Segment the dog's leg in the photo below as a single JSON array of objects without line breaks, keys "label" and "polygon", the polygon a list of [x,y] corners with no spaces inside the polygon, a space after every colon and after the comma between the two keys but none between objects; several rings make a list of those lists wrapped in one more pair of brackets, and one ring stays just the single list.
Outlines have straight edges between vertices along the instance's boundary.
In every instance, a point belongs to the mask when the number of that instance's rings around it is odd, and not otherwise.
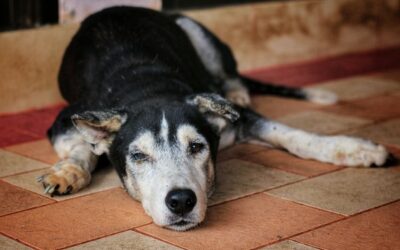
[{"label": "dog's leg", "polygon": [[239,77],[235,77],[231,78],[228,78],[224,80],[223,89],[226,98],[233,103],[242,107],[247,107],[251,104],[249,91],[248,90],[245,86],[242,81]]},{"label": "dog's leg", "polygon": [[243,121],[239,128],[239,133],[242,138],[259,140],[268,143],[272,146],[285,149],[295,155],[305,159],[312,159],[337,165],[352,166],[380,166],[384,164],[389,155],[385,148],[370,141],[358,138],[343,136],[324,136],[315,134],[292,128],[280,123],[266,119],[251,111],[245,110],[242,115]]},{"label": "dog's leg", "polygon": [[53,146],[58,155],[61,159],[57,164],[53,166],[51,173],[39,177],[38,179],[43,185],[45,189],[45,193],[52,195],[57,194],[65,194],[74,193],[88,185],[91,179],[91,173],[94,169],[97,163],[98,156],[92,153],[91,149],[91,145],[84,141],[80,133],[73,128],[66,133],[61,135],[57,135],[53,140]]},{"label": "dog's leg", "polygon": [[88,185],[91,179],[91,173],[96,166],[98,158],[99,157],[92,152],[92,147],[88,142],[84,141],[83,137],[73,125],[71,119],[71,115],[75,113],[79,110],[79,105],[67,107],[60,113],[52,127],[49,131],[49,136],[55,150],[61,160],[57,164],[52,167],[51,173],[38,177],[38,181],[42,183],[45,189],[45,193],[52,195],[74,193]]},{"label": "dog's leg", "polygon": [[246,107],[250,106],[250,93],[257,94],[267,94],[293,98],[307,100],[315,103],[324,104],[332,104],[337,102],[337,96],[333,93],[328,91],[312,89],[295,88],[277,85],[272,83],[262,82],[240,75],[237,69],[237,64],[231,49],[223,42],[216,37],[213,33],[196,21],[187,17],[176,15],[174,20],[181,29],[186,33],[197,53],[207,71],[212,75],[216,82],[221,84],[219,87],[224,94],[224,97],[233,103],[242,107]]},{"label": "dog's leg", "polygon": [[249,93],[246,87],[243,83],[237,71],[237,65],[230,48],[221,41],[203,26],[194,20],[183,16],[178,16],[175,21],[187,35],[208,72],[214,77],[215,81],[222,84],[221,88],[226,98],[233,103],[240,106],[245,107],[250,105],[250,98]]}]

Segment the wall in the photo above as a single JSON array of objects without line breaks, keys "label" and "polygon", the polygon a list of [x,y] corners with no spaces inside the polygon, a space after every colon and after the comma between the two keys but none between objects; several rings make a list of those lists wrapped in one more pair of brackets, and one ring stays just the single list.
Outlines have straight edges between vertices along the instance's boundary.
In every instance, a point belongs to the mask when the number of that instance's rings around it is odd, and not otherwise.
[{"label": "wall", "polygon": [[[237,58],[241,70],[245,70],[307,60],[329,56],[400,45],[400,0],[333,0],[329,1],[315,0],[299,1],[291,1],[254,4],[184,12],[188,15],[198,20],[207,26],[232,47]],[[15,112],[31,108],[37,108],[50,105],[62,101],[58,93],[56,77],[63,51],[79,25],[61,25],[30,30],[0,33],[0,113],[9,112]]]}]

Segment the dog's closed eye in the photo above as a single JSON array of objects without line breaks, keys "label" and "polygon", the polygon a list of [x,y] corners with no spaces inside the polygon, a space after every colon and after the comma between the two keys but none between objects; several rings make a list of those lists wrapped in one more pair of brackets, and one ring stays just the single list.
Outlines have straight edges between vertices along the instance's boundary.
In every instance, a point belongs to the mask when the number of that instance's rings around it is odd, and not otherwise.
[{"label": "dog's closed eye", "polygon": [[149,159],[149,156],[141,152],[134,152],[130,154],[130,158],[134,161],[145,161]]},{"label": "dog's closed eye", "polygon": [[192,142],[190,143],[189,144],[189,148],[188,146],[189,153],[193,155],[198,153],[204,149],[205,145],[202,143],[196,142]]}]

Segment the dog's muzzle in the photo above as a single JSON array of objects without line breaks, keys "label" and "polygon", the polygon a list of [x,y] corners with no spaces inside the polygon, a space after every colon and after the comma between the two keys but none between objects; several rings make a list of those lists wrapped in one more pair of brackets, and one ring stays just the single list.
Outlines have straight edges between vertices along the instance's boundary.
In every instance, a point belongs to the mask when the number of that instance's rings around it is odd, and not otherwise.
[{"label": "dog's muzzle", "polygon": [[188,213],[192,211],[192,210],[196,204],[197,200],[195,193],[192,190],[188,189],[177,189],[169,192],[166,197],[165,202],[169,210],[173,213],[179,216],[184,216]]},{"label": "dog's muzzle", "polygon": [[199,223],[192,219],[191,213],[197,202],[197,198],[195,193],[189,189],[176,189],[169,192],[168,193],[165,199],[165,203],[170,212],[175,215],[173,217],[173,222],[166,227],[179,231],[184,231],[193,227]]}]

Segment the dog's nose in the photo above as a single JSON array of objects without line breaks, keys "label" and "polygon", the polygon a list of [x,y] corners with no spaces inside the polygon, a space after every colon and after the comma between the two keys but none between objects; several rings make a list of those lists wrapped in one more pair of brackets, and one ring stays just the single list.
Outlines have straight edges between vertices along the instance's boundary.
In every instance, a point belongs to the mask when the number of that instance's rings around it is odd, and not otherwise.
[{"label": "dog's nose", "polygon": [[167,206],[170,211],[176,214],[183,215],[189,212],[193,209],[196,204],[197,200],[195,193],[192,190],[188,189],[177,189],[169,192],[166,197],[165,201]]}]

